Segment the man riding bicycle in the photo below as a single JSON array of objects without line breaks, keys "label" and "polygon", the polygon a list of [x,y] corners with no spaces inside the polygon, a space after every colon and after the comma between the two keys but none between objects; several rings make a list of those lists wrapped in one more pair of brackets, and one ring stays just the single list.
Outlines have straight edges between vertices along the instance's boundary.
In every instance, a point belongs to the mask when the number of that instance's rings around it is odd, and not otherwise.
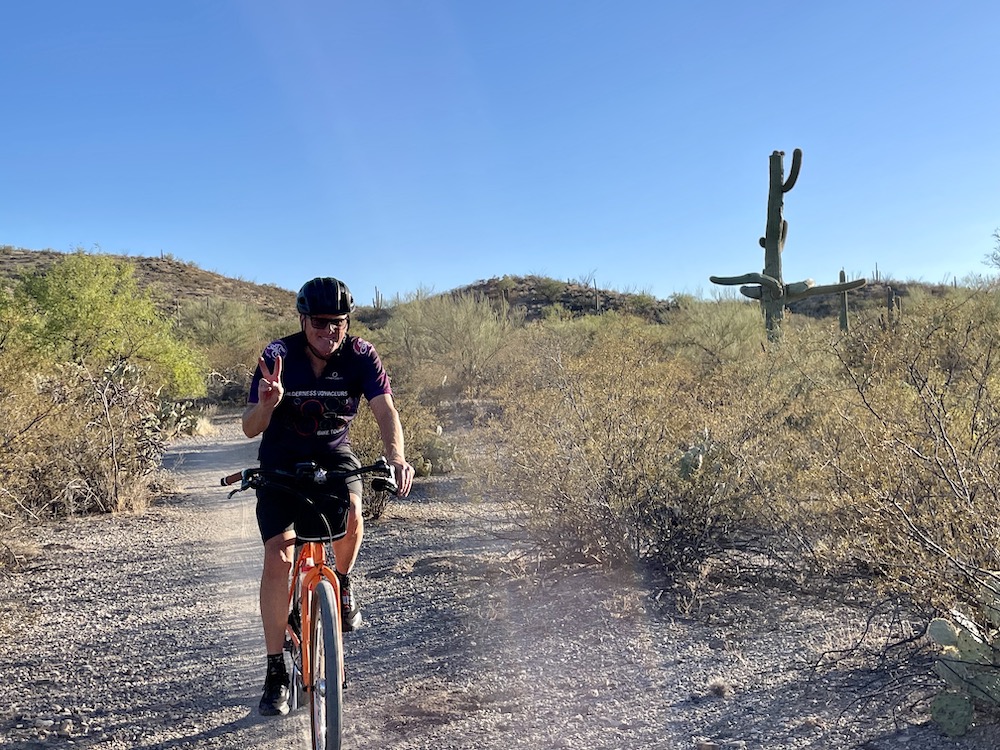
[{"label": "man riding bicycle", "polygon": [[[339,279],[324,277],[309,280],[298,293],[296,305],[302,330],[268,344],[259,360],[248,394],[248,405],[243,414],[243,430],[248,437],[262,436],[258,457],[262,468],[292,470],[296,463],[312,461],[332,472],[361,466],[350,447],[349,428],[364,395],[378,424],[387,459],[393,465],[400,496],[408,495],[415,470],[405,459],[403,431],[393,400],[389,378],[373,345],[348,333],[354,304],[349,288]],[[263,716],[288,713],[288,676],[282,650],[288,616],[289,577],[294,557],[294,523],[300,507],[291,499],[263,488],[258,490],[257,519],[264,545],[264,562],[260,590],[260,604],[267,655],[267,672],[259,711]],[[361,624],[361,612],[349,576],[358,555],[364,532],[361,501],[362,479],[355,477],[344,481],[339,493],[349,504],[345,533],[332,542],[341,589],[342,630],[353,630]]]}]

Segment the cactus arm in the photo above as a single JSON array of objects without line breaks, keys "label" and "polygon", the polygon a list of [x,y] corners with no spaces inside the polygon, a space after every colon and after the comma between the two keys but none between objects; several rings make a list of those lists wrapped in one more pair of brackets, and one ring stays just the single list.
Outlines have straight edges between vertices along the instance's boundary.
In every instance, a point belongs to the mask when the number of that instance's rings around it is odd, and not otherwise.
[{"label": "cactus arm", "polygon": [[739,292],[745,296],[752,299],[758,300],[762,300],[762,288],[759,286],[741,286]]},{"label": "cactus arm", "polygon": [[851,291],[866,286],[867,280],[863,278],[843,283],[816,286],[802,287],[808,282],[800,282],[788,285],[786,297],[786,302],[790,303],[813,296]]},{"label": "cactus arm", "polygon": [[810,289],[815,288],[815,282],[811,279],[807,279],[800,282],[796,282],[786,285],[785,290],[785,295],[791,297],[805,294]]},{"label": "cactus arm", "polygon": [[798,177],[802,159],[802,149],[796,148],[793,153],[792,163],[789,176],[782,186],[782,192],[788,192],[793,188]]},{"label": "cactus arm", "polygon": [[943,646],[957,646],[958,642],[958,630],[952,622],[943,618],[933,618],[929,624],[927,630],[927,635],[936,643]]},{"label": "cactus arm", "polygon": [[754,272],[732,277],[726,277],[710,276],[710,282],[721,285],[737,285],[742,284],[755,283],[767,288],[776,296],[782,295],[782,285],[778,280],[765,274]]}]

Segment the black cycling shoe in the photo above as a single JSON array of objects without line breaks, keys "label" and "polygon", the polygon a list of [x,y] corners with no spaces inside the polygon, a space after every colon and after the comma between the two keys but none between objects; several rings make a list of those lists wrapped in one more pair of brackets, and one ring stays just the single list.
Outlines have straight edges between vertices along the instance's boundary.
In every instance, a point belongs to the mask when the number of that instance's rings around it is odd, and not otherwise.
[{"label": "black cycling shoe", "polygon": [[280,667],[269,659],[263,694],[259,706],[259,714],[263,716],[269,716],[286,715],[289,711],[289,679],[282,655]]},{"label": "black cycling shoe", "polygon": [[362,621],[362,617],[361,610],[356,597],[352,588],[349,575],[343,574],[338,571],[337,574],[340,585],[341,597],[341,620],[342,632],[351,632],[361,627]]}]

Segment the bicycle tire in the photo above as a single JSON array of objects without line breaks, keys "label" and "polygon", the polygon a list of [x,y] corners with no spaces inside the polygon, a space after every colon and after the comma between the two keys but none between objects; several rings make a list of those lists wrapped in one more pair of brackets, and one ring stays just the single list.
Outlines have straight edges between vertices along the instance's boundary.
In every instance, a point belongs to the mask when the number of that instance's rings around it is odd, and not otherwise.
[{"label": "bicycle tire", "polygon": [[343,653],[337,604],[333,585],[328,581],[322,580],[313,592],[310,643],[310,669],[312,680],[310,699],[313,750],[341,750],[343,718]]}]

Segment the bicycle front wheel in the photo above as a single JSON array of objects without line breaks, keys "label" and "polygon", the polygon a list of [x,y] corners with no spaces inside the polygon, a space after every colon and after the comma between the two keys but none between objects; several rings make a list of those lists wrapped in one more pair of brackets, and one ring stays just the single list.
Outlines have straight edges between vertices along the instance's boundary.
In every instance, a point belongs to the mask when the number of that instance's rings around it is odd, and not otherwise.
[{"label": "bicycle front wheel", "polygon": [[311,701],[313,749],[318,750],[340,750],[343,719],[343,652],[336,599],[333,587],[329,581],[320,581],[313,594],[310,641]]}]

